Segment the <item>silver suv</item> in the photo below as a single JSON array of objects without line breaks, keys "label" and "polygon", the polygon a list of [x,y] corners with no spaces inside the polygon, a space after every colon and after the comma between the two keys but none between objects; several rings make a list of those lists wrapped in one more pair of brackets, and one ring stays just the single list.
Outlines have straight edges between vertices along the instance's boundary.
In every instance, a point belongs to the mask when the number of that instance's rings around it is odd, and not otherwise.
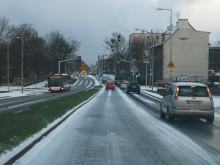
[{"label": "silver suv", "polygon": [[214,106],[212,97],[209,88],[205,85],[200,83],[188,82],[180,82],[176,83],[172,83],[168,86],[163,98],[161,99],[160,108],[160,117],[164,119],[167,115],[169,121],[173,121],[175,117],[187,116],[191,116],[206,119],[207,123],[213,123],[214,121]]}]

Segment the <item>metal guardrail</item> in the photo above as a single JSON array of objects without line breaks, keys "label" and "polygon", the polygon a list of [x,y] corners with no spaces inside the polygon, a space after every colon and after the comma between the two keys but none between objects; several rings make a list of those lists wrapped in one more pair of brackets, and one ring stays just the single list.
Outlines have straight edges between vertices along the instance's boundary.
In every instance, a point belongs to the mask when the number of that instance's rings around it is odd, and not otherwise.
[{"label": "metal guardrail", "polygon": [[146,95],[144,96],[150,97],[155,101],[159,103],[160,103],[161,99],[155,96],[150,94],[143,91],[141,91],[141,94]]}]

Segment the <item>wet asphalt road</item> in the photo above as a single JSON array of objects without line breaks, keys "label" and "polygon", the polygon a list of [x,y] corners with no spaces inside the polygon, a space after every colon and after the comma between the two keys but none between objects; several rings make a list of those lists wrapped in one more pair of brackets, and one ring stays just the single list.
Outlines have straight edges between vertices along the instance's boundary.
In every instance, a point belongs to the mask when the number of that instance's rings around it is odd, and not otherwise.
[{"label": "wet asphalt road", "polygon": [[74,85],[71,89],[71,91],[61,92],[54,93],[48,92],[43,93],[38,95],[33,95],[20,97],[1,99],[0,102],[0,112],[3,111],[18,111],[23,108],[32,104],[48,100],[56,99],[60,97],[68,95],[84,90],[86,90],[94,86],[95,84],[94,80],[90,78],[86,78],[88,79],[79,79]]},{"label": "wet asphalt road", "polygon": [[[21,165],[77,165],[154,165],[205,165],[212,164],[210,165],[220,164],[220,150],[219,150],[199,139],[201,138],[205,139],[206,135],[219,137],[219,135],[210,133],[214,131],[220,131],[214,126],[210,126],[200,121],[193,121],[187,120],[188,123],[192,122],[192,124],[181,124],[185,120],[177,122],[171,123],[160,119],[151,107],[143,104],[133,99],[132,95],[128,95],[118,89],[114,91],[103,91],[87,104],[82,107],[58,128],[34,147],[14,164]],[[195,136],[198,132],[193,133],[197,128],[199,131],[199,137]],[[220,144],[220,139],[215,142]]]}]

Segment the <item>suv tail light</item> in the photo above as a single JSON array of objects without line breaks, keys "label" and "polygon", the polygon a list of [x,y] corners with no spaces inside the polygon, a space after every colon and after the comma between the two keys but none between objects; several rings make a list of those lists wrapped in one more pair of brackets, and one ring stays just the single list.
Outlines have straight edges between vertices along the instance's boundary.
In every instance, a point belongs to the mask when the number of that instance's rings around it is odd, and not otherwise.
[{"label": "suv tail light", "polygon": [[213,99],[209,88],[207,86],[207,93],[208,91],[210,101],[214,102],[213,101]]},{"label": "suv tail light", "polygon": [[178,95],[180,88],[178,87],[177,86],[176,91],[175,100],[178,100]]}]

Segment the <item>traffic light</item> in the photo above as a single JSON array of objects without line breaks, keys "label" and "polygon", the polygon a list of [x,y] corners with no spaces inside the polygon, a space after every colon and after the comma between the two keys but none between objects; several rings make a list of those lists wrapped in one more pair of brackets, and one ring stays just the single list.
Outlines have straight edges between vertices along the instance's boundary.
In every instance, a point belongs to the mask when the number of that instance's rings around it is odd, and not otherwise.
[{"label": "traffic light", "polygon": [[77,56],[76,59],[77,63],[81,63],[81,56]]}]

